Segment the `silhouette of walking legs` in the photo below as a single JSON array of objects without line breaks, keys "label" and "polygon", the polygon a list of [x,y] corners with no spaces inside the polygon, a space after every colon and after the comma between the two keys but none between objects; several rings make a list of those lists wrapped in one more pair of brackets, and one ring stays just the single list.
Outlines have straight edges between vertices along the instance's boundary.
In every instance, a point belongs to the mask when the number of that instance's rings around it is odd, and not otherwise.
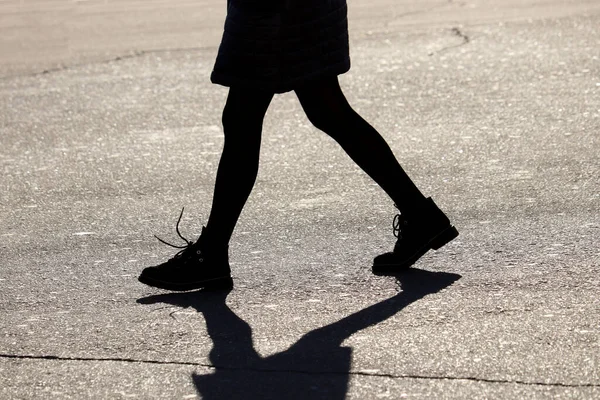
[{"label": "silhouette of walking legs", "polygon": [[[217,173],[212,208],[206,227],[195,243],[184,238],[186,246],[170,245],[180,250],[174,257],[159,265],[145,268],[138,280],[148,285],[170,290],[190,290],[200,288],[227,289],[233,286],[228,257],[228,246],[232,233],[255,182],[258,170],[263,120],[274,93],[255,89],[235,87],[230,90],[223,114],[223,124],[225,137],[223,150]],[[431,198],[425,198],[399,164],[389,146],[377,131],[352,109],[343,94],[336,76],[312,82],[296,89],[297,96],[310,121],[318,128],[337,141],[352,159],[390,196],[402,213],[394,217],[394,234],[398,239],[393,251],[378,256],[374,259],[373,272],[377,274],[392,274],[409,267],[428,251],[432,249],[437,250],[458,236],[458,232]]]},{"label": "silhouette of walking legs", "polygon": [[347,101],[339,85],[338,79],[334,76],[320,79],[295,90],[302,106],[311,122],[339,143],[346,152],[388,195],[395,203],[401,212],[394,219],[394,234],[398,239],[392,252],[379,255],[374,259],[373,272],[382,275],[393,274],[412,265],[430,249],[437,250],[459,235],[446,216],[430,198],[425,198],[400,165],[388,145],[378,132],[353,110]]},{"label": "silhouette of walking legs", "polygon": [[170,290],[183,291],[201,288],[210,289],[230,289],[233,285],[229,263],[228,246],[234,228],[255,182],[258,170],[263,119],[274,94],[260,90],[235,87],[230,89],[223,113],[223,124],[225,137],[223,150],[217,173],[212,207],[208,222],[197,241],[193,242],[180,235],[178,220],[176,231],[186,244],[181,246],[170,244],[160,239],[163,242],[180,250],[174,257],[161,264],[145,268],[137,279],[141,282],[150,286]]},{"label": "silhouette of walking legs", "polygon": [[213,243],[228,244],[234,228],[256,180],[259,164],[262,128],[264,116],[273,97],[273,93],[235,87],[230,89],[222,118],[225,138],[223,150],[217,173],[211,212],[206,227],[207,235]]},{"label": "silhouette of walking legs", "polygon": [[424,197],[397,161],[389,146],[377,131],[357,113],[352,108],[346,99],[339,85],[338,79],[334,76],[316,81],[295,90],[301,104],[308,118],[314,126],[321,130],[334,139],[352,159],[362,169],[384,190],[400,209],[403,214],[409,214],[425,201]]}]

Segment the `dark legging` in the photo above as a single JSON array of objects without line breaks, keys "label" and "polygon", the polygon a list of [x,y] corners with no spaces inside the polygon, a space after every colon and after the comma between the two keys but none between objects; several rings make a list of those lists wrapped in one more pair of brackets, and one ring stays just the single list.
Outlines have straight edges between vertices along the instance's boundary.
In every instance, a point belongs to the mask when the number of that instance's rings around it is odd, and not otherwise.
[{"label": "dark legging", "polygon": [[[347,101],[339,85],[336,76],[312,82],[295,90],[299,100],[308,118],[313,125],[333,138],[356,163],[361,168],[385,191],[400,209],[403,214],[409,214],[424,200],[423,196],[399,164],[388,145],[378,132],[353,110]],[[228,243],[238,219],[255,182],[258,170],[262,127],[264,116],[274,94],[245,88],[231,87],[223,113],[223,124],[225,136],[224,146],[217,174],[212,209],[207,225],[207,232],[214,243],[224,244]]]}]

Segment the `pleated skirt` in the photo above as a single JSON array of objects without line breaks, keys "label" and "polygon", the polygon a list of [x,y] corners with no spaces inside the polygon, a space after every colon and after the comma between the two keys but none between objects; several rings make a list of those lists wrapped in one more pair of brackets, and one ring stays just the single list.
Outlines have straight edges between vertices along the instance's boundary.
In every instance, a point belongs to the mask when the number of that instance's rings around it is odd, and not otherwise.
[{"label": "pleated skirt", "polygon": [[346,0],[229,0],[224,32],[211,78],[211,82],[229,87],[240,86],[277,93],[281,93],[293,90],[309,82],[325,76],[335,76],[347,72],[350,68],[347,10]]}]

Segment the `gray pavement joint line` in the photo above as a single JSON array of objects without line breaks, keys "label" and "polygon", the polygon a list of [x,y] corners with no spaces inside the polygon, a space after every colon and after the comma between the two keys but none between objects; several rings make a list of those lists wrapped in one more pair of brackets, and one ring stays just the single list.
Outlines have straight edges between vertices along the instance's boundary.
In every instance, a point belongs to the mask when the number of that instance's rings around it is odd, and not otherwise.
[{"label": "gray pavement joint line", "polygon": [[5,80],[21,78],[35,77],[69,70],[94,65],[99,65],[112,63],[140,57],[150,54],[155,54],[173,52],[200,51],[209,49],[213,50],[217,47],[208,46],[203,47],[170,48],[163,49],[141,50],[134,50],[128,54],[121,55],[106,59],[75,64],[68,65],[64,64],[60,66],[51,68],[47,68],[41,71],[32,72],[23,74],[0,76],[0,80]]},{"label": "gray pavement joint line", "polygon": [[[449,7],[450,6],[455,6],[464,7],[467,3],[464,1],[458,2],[454,2],[454,0],[445,0],[439,4],[428,7],[428,8],[411,11],[400,14],[395,17],[396,20],[404,18],[409,16],[413,16],[422,14],[426,14],[430,12],[436,11],[440,9]],[[389,26],[390,24],[388,21],[384,26]]]},{"label": "gray pavement joint line", "polygon": [[[20,78],[35,77],[69,70],[86,66],[108,64],[112,63],[140,57],[150,54],[154,54],[172,52],[199,51],[214,48],[209,46],[210,47],[196,47],[164,49],[142,50],[135,50],[131,53],[117,56],[107,59],[84,63],[66,65],[62,65],[58,67],[51,68],[47,68],[43,70],[24,74],[20,74],[0,76],[0,80],[6,80]],[[462,38],[462,42],[458,45],[448,46],[434,52],[429,53],[429,56],[446,51],[450,49],[460,47],[467,44],[471,41],[470,37],[463,33],[460,28],[454,27],[450,30],[454,35]]]},{"label": "gray pavement joint line", "polygon": [[0,353],[0,359],[38,360],[55,361],[96,362],[116,362],[145,364],[166,365],[191,366],[236,371],[250,371],[270,373],[294,373],[311,375],[316,374],[344,375],[401,379],[430,380],[443,380],[466,381],[497,384],[513,384],[529,386],[559,387],[570,388],[599,388],[600,384],[590,383],[582,383],[538,382],[515,380],[510,380],[453,376],[446,376],[403,374],[396,374],[355,371],[342,372],[334,371],[317,371],[276,369],[221,366],[196,362],[176,361],[143,360],[128,358],[110,358],[78,357],[43,355],[20,355]]}]

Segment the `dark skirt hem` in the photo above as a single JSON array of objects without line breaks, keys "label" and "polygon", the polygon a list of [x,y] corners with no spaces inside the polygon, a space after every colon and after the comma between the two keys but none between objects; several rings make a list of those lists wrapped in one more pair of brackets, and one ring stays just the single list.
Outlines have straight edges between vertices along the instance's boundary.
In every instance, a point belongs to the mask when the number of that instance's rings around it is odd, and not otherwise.
[{"label": "dark skirt hem", "polygon": [[309,82],[328,76],[337,76],[345,73],[350,70],[350,61],[349,59],[344,62],[332,65],[309,74],[306,74],[296,79],[281,83],[277,83],[270,80],[262,82],[252,79],[246,79],[214,70],[213,71],[210,78],[212,83],[227,87],[242,87],[279,94],[292,91],[300,87]]}]

